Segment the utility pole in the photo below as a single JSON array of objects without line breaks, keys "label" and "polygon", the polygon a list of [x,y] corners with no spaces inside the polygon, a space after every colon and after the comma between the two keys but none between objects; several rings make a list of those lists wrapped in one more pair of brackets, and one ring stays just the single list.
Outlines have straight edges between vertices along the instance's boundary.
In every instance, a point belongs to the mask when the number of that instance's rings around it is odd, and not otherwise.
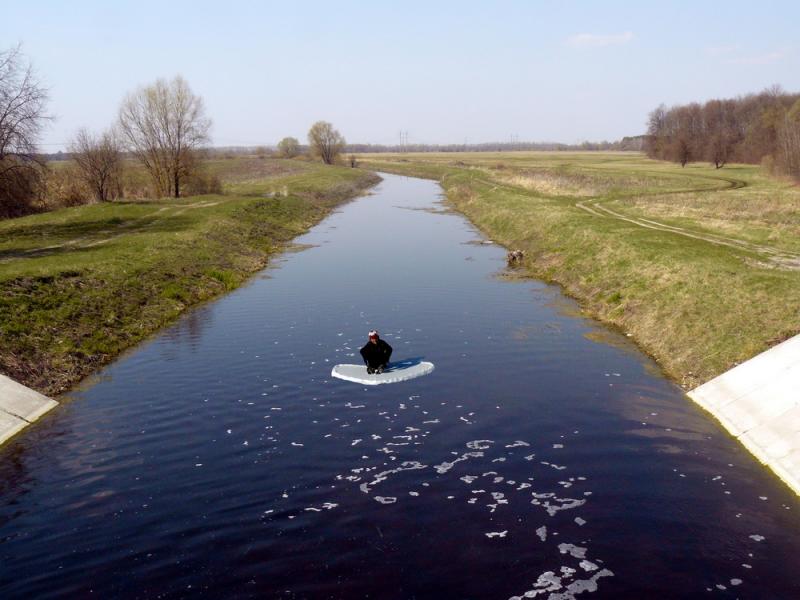
[{"label": "utility pole", "polygon": [[402,129],[399,133],[400,147],[400,152],[406,152],[408,143],[408,131],[402,131]]}]

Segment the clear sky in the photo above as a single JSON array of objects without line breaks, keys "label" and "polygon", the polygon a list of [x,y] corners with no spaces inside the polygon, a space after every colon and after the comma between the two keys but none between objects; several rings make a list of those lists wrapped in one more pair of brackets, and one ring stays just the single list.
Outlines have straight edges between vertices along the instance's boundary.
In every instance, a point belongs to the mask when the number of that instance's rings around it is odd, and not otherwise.
[{"label": "clear sky", "polygon": [[800,1],[516,1],[362,1],[246,2],[237,0],[193,1],[4,1],[0,14],[0,48],[20,43],[51,92],[51,111],[57,118],[42,140],[44,150],[56,150],[82,126],[99,130],[112,122],[125,93],[159,78],[182,74],[205,100],[215,146],[273,144],[288,134],[304,140],[309,126],[318,119],[330,120],[351,142],[397,143],[399,130],[408,131],[409,142],[454,143],[508,140],[513,134],[521,140],[574,142],[607,139],[642,133],[648,112],[661,102],[668,104],[745,94],[777,83],[791,91],[800,91]]}]

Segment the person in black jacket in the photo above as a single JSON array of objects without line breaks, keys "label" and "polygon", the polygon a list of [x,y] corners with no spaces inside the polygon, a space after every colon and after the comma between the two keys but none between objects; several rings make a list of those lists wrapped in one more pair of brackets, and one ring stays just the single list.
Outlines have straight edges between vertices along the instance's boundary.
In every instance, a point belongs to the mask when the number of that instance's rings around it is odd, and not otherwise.
[{"label": "person in black jacket", "polygon": [[369,333],[369,341],[360,351],[367,367],[368,374],[378,373],[382,373],[387,366],[392,352],[392,347],[386,342],[380,339],[377,330],[371,330]]}]

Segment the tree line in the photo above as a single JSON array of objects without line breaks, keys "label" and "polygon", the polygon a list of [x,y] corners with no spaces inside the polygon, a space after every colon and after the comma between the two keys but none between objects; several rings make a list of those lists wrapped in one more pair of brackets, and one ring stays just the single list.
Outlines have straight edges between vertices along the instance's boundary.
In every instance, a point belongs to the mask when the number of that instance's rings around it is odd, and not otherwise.
[{"label": "tree line", "polygon": [[762,164],[771,172],[789,175],[800,179],[800,94],[787,93],[777,86],[758,93],[730,99],[713,99],[703,103],[692,103],[667,107],[662,104],[650,113],[644,149],[649,157],[676,162],[684,166],[690,162],[707,161],[719,169],[731,162]]},{"label": "tree line", "polygon": [[[120,105],[117,118],[105,131],[95,133],[81,128],[69,142],[66,153],[71,163],[52,169],[48,167],[45,155],[38,153],[36,145],[43,128],[51,118],[47,113],[48,91],[37,78],[31,65],[18,46],[0,52],[0,218],[18,216],[39,210],[54,196],[60,198],[56,205],[84,204],[89,198],[101,202],[123,197],[125,193],[125,158],[133,158],[141,165],[149,181],[145,195],[165,197],[222,192],[219,180],[203,172],[202,159],[210,140],[211,121],[206,114],[203,99],[192,91],[187,81],[179,75],[170,80],[159,79],[126,95]],[[329,165],[337,162],[346,140],[330,123],[319,121],[308,132],[308,152]],[[286,137],[278,146],[287,158],[300,153],[299,141]]]}]

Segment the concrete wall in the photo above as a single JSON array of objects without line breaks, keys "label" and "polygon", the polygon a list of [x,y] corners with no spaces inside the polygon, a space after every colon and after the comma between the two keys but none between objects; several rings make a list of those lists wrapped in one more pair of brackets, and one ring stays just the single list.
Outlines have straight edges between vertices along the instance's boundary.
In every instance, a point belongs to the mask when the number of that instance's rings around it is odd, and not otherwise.
[{"label": "concrete wall", "polygon": [[711,413],[761,461],[767,465],[800,496],[800,334],[780,344],[689,392],[688,396]]},{"label": "concrete wall", "polygon": [[0,445],[4,442],[36,420],[51,409],[58,405],[57,402],[33,390],[22,385],[7,377],[0,375]]}]

